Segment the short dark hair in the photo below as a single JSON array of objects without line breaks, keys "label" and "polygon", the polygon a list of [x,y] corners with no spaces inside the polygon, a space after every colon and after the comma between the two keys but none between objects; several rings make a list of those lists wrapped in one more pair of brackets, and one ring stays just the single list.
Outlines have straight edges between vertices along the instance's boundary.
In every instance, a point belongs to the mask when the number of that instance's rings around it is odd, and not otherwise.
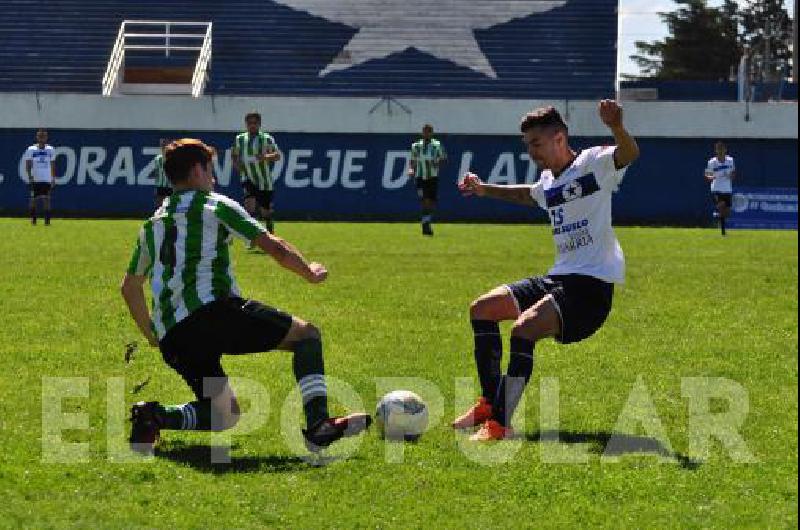
[{"label": "short dark hair", "polygon": [[186,181],[192,168],[199,163],[204,165],[211,161],[216,154],[216,150],[212,147],[205,144],[200,140],[189,138],[184,138],[173,141],[167,145],[164,154],[164,172],[171,183],[176,184]]},{"label": "short dark hair", "polygon": [[532,111],[523,116],[520,127],[521,132],[525,132],[536,127],[549,128],[568,133],[568,128],[566,124],[557,109],[551,106],[547,106]]},{"label": "short dark hair", "polygon": [[429,124],[425,124],[423,127],[423,131],[428,130],[430,130],[432,133],[434,130],[434,129],[433,125]]},{"label": "short dark hair", "polygon": [[247,122],[251,120],[252,119],[256,119],[260,124],[262,120],[260,113],[256,111],[251,111],[245,115],[245,122]]},{"label": "short dark hair", "polygon": [[727,145],[725,141],[720,139],[717,139],[715,143],[715,147],[719,146],[726,147],[727,149]]}]

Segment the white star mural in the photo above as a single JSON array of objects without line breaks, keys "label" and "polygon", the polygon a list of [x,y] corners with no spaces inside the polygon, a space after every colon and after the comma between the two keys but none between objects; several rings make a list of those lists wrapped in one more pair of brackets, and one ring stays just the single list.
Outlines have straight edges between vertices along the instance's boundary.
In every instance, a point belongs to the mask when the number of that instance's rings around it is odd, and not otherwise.
[{"label": "white star mural", "polygon": [[412,48],[442,60],[447,60],[493,78],[498,76],[475,40],[474,29],[486,29],[511,20],[549,11],[566,4],[568,0],[499,0],[491,1],[465,0],[272,0],[276,3],[358,29],[358,31],[332,62],[319,73],[319,77]]}]

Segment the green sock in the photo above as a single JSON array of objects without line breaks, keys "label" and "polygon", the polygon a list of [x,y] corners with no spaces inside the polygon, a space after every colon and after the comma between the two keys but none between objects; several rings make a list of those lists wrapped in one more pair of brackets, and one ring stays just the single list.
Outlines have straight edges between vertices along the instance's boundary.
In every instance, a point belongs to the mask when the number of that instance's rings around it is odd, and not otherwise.
[{"label": "green sock", "polygon": [[308,339],[297,342],[294,347],[293,370],[300,389],[303,401],[303,405],[308,428],[316,424],[316,423],[329,417],[327,406],[327,392],[324,374],[324,365],[321,341],[317,339]]},{"label": "green sock", "polygon": [[163,428],[173,430],[184,430],[207,431],[211,430],[211,401],[206,399],[179,405],[161,405],[159,411],[163,424]]}]

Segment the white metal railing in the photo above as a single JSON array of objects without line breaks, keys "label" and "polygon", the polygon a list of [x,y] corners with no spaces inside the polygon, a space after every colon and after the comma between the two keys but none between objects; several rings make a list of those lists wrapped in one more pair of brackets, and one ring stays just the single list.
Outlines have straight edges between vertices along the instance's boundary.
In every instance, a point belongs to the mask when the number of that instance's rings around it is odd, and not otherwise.
[{"label": "white metal railing", "polygon": [[[195,97],[202,95],[207,79],[208,66],[210,62],[212,26],[212,22],[192,22],[125,20],[121,24],[102,83],[102,96],[111,96],[119,84],[120,71],[124,68],[126,50],[153,51],[163,51],[165,57],[170,57],[171,52],[196,51],[198,54],[191,82],[191,93]],[[145,29],[160,27],[164,29],[160,32],[149,32]],[[173,28],[182,28],[179,33],[174,33]],[[153,44],[154,39],[159,39],[159,43]]]},{"label": "white metal railing", "polygon": [[123,22],[120,27],[103,80],[102,85],[102,94],[107,97],[112,94],[117,84],[118,74],[122,64],[124,56],[124,40],[125,22]]},{"label": "white metal railing", "polygon": [[208,77],[207,73],[210,62],[212,50],[212,23],[208,23],[204,40],[196,64],[192,79],[192,97],[200,97],[203,93]]}]

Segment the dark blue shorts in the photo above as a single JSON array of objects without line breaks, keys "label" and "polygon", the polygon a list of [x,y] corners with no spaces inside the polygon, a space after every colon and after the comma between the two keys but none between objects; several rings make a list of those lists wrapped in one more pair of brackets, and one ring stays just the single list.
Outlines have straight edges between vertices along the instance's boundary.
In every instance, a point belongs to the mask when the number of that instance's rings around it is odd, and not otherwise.
[{"label": "dark blue shorts", "polygon": [[722,201],[729,209],[732,205],[732,193],[712,192],[711,195],[712,201],[715,207]]},{"label": "dark blue shorts", "polygon": [[274,190],[259,190],[250,180],[244,180],[242,184],[244,191],[244,197],[247,198],[251,197],[255,199],[258,206],[264,209],[270,210],[273,208],[274,198]]},{"label": "dark blue shorts", "polygon": [[438,177],[432,177],[427,179],[417,178],[416,183],[417,192],[420,199],[427,199],[433,201],[437,201],[438,197]]},{"label": "dark blue shorts", "polygon": [[521,313],[528,309],[545,297],[551,296],[555,303],[561,319],[561,334],[555,339],[566,344],[581,341],[591,336],[602,326],[611,310],[613,297],[614,285],[596,278],[584,275],[556,275],[529,278],[505,285],[514,297]]}]

